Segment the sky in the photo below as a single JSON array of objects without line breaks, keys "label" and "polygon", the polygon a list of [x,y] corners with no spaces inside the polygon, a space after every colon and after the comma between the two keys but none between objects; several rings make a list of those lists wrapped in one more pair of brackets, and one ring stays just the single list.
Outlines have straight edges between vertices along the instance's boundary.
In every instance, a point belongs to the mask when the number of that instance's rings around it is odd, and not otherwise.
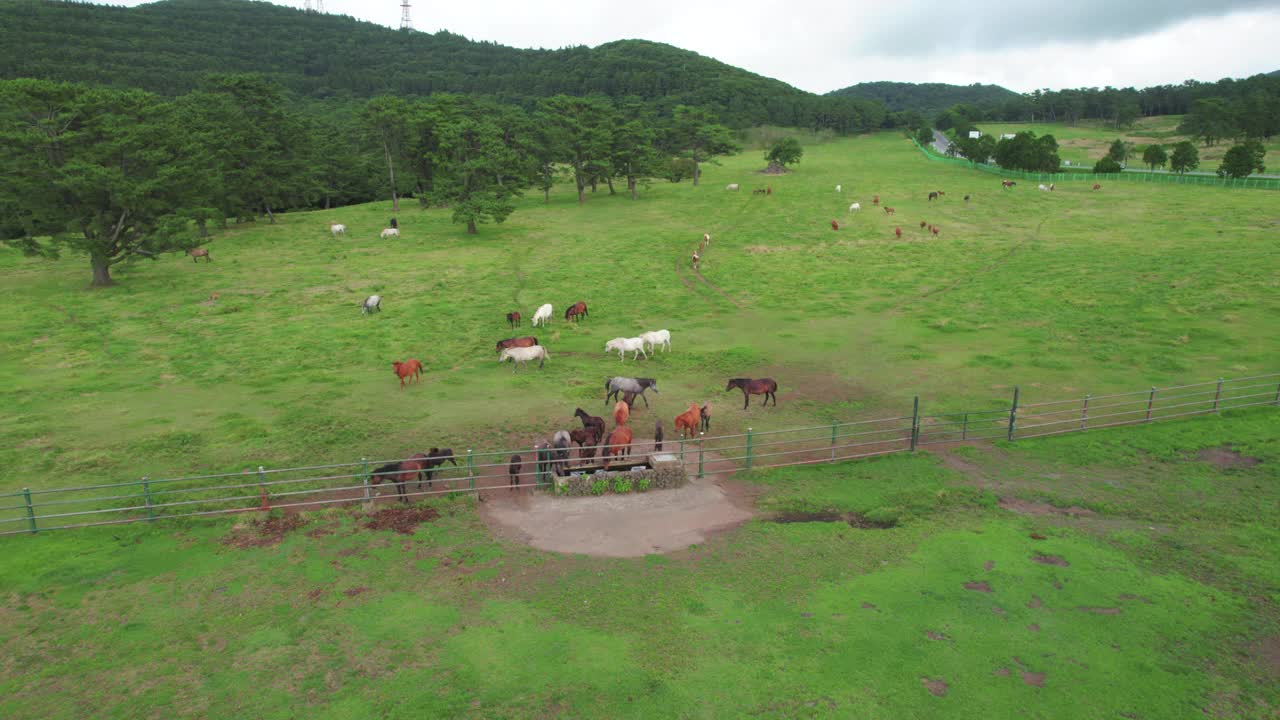
[{"label": "sky", "polygon": [[[672,44],[819,94],[861,82],[892,81],[997,84],[1022,93],[1038,88],[1145,86],[1246,76],[1280,69],[1280,0],[1061,0],[1051,3],[979,0],[946,3],[935,0],[825,1],[731,0],[647,0],[627,2],[592,0],[469,0],[444,3],[410,0],[413,28],[429,33],[444,29],[467,37],[517,47],[556,48],[636,38]],[[400,25],[400,0],[323,0],[325,10],[393,27]],[[305,0],[281,0],[275,4],[303,7]],[[113,0],[114,5],[139,5],[142,0]]]}]

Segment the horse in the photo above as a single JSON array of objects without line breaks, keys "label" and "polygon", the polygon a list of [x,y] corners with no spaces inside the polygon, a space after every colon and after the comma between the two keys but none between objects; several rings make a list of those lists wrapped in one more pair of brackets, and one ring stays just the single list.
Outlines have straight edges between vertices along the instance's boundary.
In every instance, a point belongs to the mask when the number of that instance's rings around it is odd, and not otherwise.
[{"label": "horse", "polygon": [[883,208],[886,214],[887,215],[891,215],[895,213],[896,209],[892,207],[886,206]]},{"label": "horse", "polygon": [[566,321],[573,320],[580,320],[581,317],[589,317],[587,306],[584,301],[580,301],[569,307],[565,312],[564,317]]},{"label": "horse", "polygon": [[611,457],[625,458],[631,454],[631,444],[633,437],[632,430],[626,426],[621,426],[614,429],[609,436],[607,444],[604,449],[603,455],[605,468],[607,468]]},{"label": "horse", "polygon": [[398,228],[386,228],[381,231],[380,235],[380,239],[385,239],[395,237],[399,237],[400,234]]},{"label": "horse", "polygon": [[506,318],[508,321],[511,328],[521,324],[522,318],[520,311],[513,311],[506,314]]},{"label": "horse", "polygon": [[698,404],[691,404],[687,411],[677,416],[674,421],[675,430],[680,433],[682,437],[692,437],[697,434],[697,429],[701,422],[701,413]]},{"label": "horse", "polygon": [[497,342],[495,351],[500,352],[505,349],[519,347],[531,347],[539,345],[538,339],[533,336],[523,336],[525,337],[508,338]]},{"label": "horse", "polygon": [[895,233],[897,238],[901,238],[902,234],[901,228],[900,227],[896,227],[895,229]]},{"label": "horse", "polygon": [[549,359],[549,354],[543,346],[535,345],[528,347],[513,347],[503,349],[497,358],[500,363],[509,359],[513,360],[513,373],[515,373],[521,365],[526,365],[530,361],[535,359],[539,360],[539,368],[543,367],[546,359]]},{"label": "horse", "polygon": [[594,435],[596,441],[591,444],[598,444],[598,441],[604,437],[605,426],[605,422],[603,418],[596,416],[591,416],[579,407],[575,412],[575,417],[579,418],[582,423],[584,429],[591,431]]},{"label": "horse", "polygon": [[534,445],[536,465],[536,482],[541,482],[542,478],[550,473],[550,467],[552,459],[551,445],[545,441],[540,441]]},{"label": "horse", "polygon": [[628,404],[624,401],[619,401],[614,405],[613,416],[615,421],[615,425],[620,426],[625,425],[629,417],[630,411]]},{"label": "horse", "polygon": [[192,257],[194,262],[198,263],[199,258],[204,257],[207,263],[212,261],[208,249],[204,248],[193,248],[187,250],[186,254]]},{"label": "horse", "polygon": [[939,198],[939,192],[928,192],[928,199],[931,203],[934,200]]},{"label": "horse", "polygon": [[749,395],[758,394],[765,395],[764,403],[765,407],[772,396],[776,408],[776,397],[777,383],[771,378],[754,379],[742,378],[729,379],[726,388],[726,392],[738,387],[744,394],[744,411],[749,405]]},{"label": "horse", "polygon": [[1002,180],[1002,189],[1006,190],[1016,186],[1016,182],[1011,180]]},{"label": "horse", "polygon": [[561,476],[566,475],[570,455],[571,439],[571,433],[564,430],[559,430],[554,433],[553,440],[553,445],[554,449],[553,453],[552,470],[554,475]]},{"label": "horse", "polygon": [[657,345],[662,345],[665,351],[671,350],[671,336],[669,331],[665,329],[642,333],[639,337],[648,344],[651,352],[655,350]]},{"label": "horse", "polygon": [[695,251],[692,255],[691,261],[693,270],[697,271],[700,259],[700,255]]},{"label": "horse", "polygon": [[457,463],[452,449],[431,447],[428,452],[423,463],[422,471],[419,475],[417,488],[421,490],[424,474],[428,489],[432,486],[434,475],[440,467],[447,461],[457,467]]},{"label": "horse", "polygon": [[614,398],[621,393],[628,392],[636,393],[639,397],[645,401],[647,407],[649,406],[645,392],[651,388],[657,393],[659,392],[656,384],[656,380],[652,378],[611,377],[607,379],[605,384],[606,394],[604,404],[608,404],[609,400]]},{"label": "horse", "polygon": [[417,382],[422,372],[422,364],[417,359],[411,359],[404,362],[392,362],[393,369],[400,380],[400,388],[404,388],[406,379],[412,379],[412,381]]},{"label": "horse", "polygon": [[654,442],[654,447],[655,451],[661,451],[662,449],[664,437],[664,429],[662,420],[658,419],[655,421]]},{"label": "horse", "polygon": [[703,404],[700,409],[700,430],[704,432],[709,432],[711,419],[711,409],[709,403],[707,404]]},{"label": "horse", "polygon": [[875,206],[879,206],[880,202],[880,198],[878,194],[873,196],[873,205]]},{"label": "horse", "polygon": [[427,456],[419,453],[406,460],[387,464],[375,469],[370,477],[370,483],[375,486],[385,481],[391,481],[395,486],[399,499],[403,503],[408,504],[407,491],[405,485],[416,478],[420,478]]},{"label": "horse", "polygon": [[644,351],[645,344],[643,340],[637,337],[631,338],[624,338],[620,337],[608,341],[605,346],[605,352],[618,351],[620,356],[620,362],[624,360],[626,352],[631,351],[635,353],[633,359],[638,360],[638,357],[643,354],[648,359],[648,354]]},{"label": "horse", "polygon": [[363,301],[361,313],[363,315],[381,311],[380,303],[382,298],[378,295],[370,295]]},{"label": "horse", "polygon": [[509,489],[513,490],[517,488],[519,484],[519,477],[522,465],[522,457],[519,455],[512,455],[510,459],[508,468],[509,478]]},{"label": "horse", "polygon": [[838,231],[840,228],[838,221],[833,219],[830,222],[831,229],[834,231]]},{"label": "horse", "polygon": [[330,223],[329,228],[331,233],[333,237],[340,235],[345,235],[346,227],[344,224],[334,223]]},{"label": "horse", "polygon": [[1094,191],[1098,191],[1103,187],[1099,184],[1095,183],[1092,188]]},{"label": "horse", "polygon": [[535,326],[541,325],[545,326],[550,319],[553,312],[552,304],[548,303],[540,306],[536,311],[531,324]]},{"label": "horse", "polygon": [[595,432],[594,428],[585,428],[575,429],[569,432],[571,442],[576,443],[580,446],[579,455],[579,459],[590,459],[594,458],[600,438]]},{"label": "horse", "polygon": [[970,201],[970,195],[966,194],[963,199],[966,203]]}]

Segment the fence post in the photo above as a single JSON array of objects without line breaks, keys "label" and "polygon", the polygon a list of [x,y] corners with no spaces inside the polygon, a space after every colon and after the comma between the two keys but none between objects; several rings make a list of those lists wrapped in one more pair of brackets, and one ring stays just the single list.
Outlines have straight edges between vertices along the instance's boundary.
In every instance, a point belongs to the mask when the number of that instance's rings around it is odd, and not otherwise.
[{"label": "fence post", "polygon": [[962,430],[962,440],[967,440],[967,426],[969,417],[969,413],[965,412],[963,417]]},{"label": "fence post", "polygon": [[1153,386],[1150,391],[1145,420],[1146,422],[1150,422],[1152,417],[1152,410],[1156,391],[1156,387]]},{"label": "fence post", "polygon": [[683,431],[681,433],[679,454],[682,467],[685,461],[685,435]]},{"label": "fence post", "polygon": [[264,467],[260,465],[257,472],[260,489],[260,505],[259,510],[269,510],[270,506],[265,483],[265,471]]},{"label": "fence post", "polygon": [[469,490],[475,491],[474,462],[473,449],[468,449],[467,452],[466,463],[469,482]]},{"label": "fence post", "polygon": [[1275,403],[1280,406],[1280,383],[1278,383],[1277,386],[1277,390],[1276,394]]},{"label": "fence post", "polygon": [[701,432],[699,433],[698,462],[698,473],[697,477],[701,480],[704,476],[704,457],[705,433]]},{"label": "fence post", "polygon": [[29,488],[23,488],[23,493],[25,500],[26,511],[28,519],[30,532],[34,534],[38,532],[34,510],[31,498],[31,493]]},{"label": "fence post", "polygon": [[1088,409],[1089,403],[1091,396],[1090,394],[1086,394],[1083,401],[1081,423],[1081,430],[1087,429]]},{"label": "fence post", "polygon": [[1013,398],[1009,414],[1009,418],[1007,438],[1011,442],[1014,438],[1016,419],[1019,397],[1019,387],[1015,386]]},{"label": "fence post", "polygon": [[913,401],[913,413],[910,440],[910,451],[915,453],[917,445],[919,432],[919,398],[917,394]]},{"label": "fence post", "polygon": [[1213,403],[1213,411],[1217,412],[1219,408],[1219,402],[1224,380],[1223,378],[1218,378],[1215,396]]},{"label": "fence post", "polygon": [[155,514],[152,501],[152,498],[149,486],[149,479],[147,476],[143,476],[140,483],[143,489],[145,502],[148,514],[148,519],[152,521],[155,519]]},{"label": "fence post", "polygon": [[361,473],[364,498],[365,502],[371,501],[370,480],[369,467],[367,457],[362,457],[361,461],[362,465],[362,469]]},{"label": "fence post", "polygon": [[836,447],[838,428],[838,422],[835,420],[832,421],[831,436],[831,462],[834,462],[836,457]]},{"label": "fence post", "polygon": [[746,462],[745,467],[748,471],[752,469],[753,461],[753,437],[752,428],[748,427],[746,435]]}]

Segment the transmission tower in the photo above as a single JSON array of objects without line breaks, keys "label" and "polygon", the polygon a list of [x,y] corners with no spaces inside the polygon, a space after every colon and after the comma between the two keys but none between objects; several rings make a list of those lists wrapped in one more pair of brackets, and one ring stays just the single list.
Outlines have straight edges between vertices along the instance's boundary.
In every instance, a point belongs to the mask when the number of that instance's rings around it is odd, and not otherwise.
[{"label": "transmission tower", "polygon": [[402,11],[400,25],[400,30],[413,30],[410,14],[410,4],[409,0],[402,0],[400,6]]},{"label": "transmission tower", "polygon": [[305,0],[304,6],[304,10],[308,12],[324,13],[325,12],[323,0]]}]

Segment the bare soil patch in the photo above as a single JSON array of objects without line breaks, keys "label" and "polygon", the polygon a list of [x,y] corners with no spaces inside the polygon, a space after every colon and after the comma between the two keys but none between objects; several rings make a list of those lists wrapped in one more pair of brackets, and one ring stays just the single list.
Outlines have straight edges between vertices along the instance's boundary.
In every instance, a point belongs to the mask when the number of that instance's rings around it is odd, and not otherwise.
[{"label": "bare soil patch", "polygon": [[1027,626],[1028,631],[1033,632],[1039,632],[1041,628],[1038,624],[1032,623]]},{"label": "bare soil patch", "polygon": [[1092,517],[1098,514],[1089,509],[1075,506],[1063,508],[1040,502],[1036,502],[1018,498],[1008,497],[1000,497],[997,504],[1004,509],[1021,514],[1035,516],[1057,515],[1072,517]]},{"label": "bare soil patch", "polygon": [[1203,449],[1196,454],[1196,460],[1208,463],[1220,469],[1229,469],[1248,468],[1258,465],[1261,461],[1257,458],[1246,456],[1233,449],[1230,445]]},{"label": "bare soil patch", "polygon": [[930,630],[926,631],[926,635],[930,640],[937,641],[946,641],[950,639],[948,635]]},{"label": "bare soil patch", "polygon": [[1033,595],[1032,600],[1027,603],[1027,607],[1030,609],[1037,609],[1043,607],[1043,603],[1042,599],[1035,595]]},{"label": "bare soil patch", "polygon": [[1043,687],[1046,674],[1023,670],[1021,673],[1022,679],[1025,684],[1037,687]]},{"label": "bare soil patch", "polygon": [[1280,635],[1270,635],[1250,645],[1247,649],[1247,656],[1258,665],[1266,676],[1280,682]]},{"label": "bare soil patch", "polygon": [[439,517],[439,512],[432,508],[398,507],[388,507],[376,511],[367,515],[364,527],[373,530],[384,530],[389,529],[401,534],[410,535],[414,534],[418,525],[431,521]]},{"label": "bare soil patch", "polygon": [[944,680],[940,678],[921,678],[922,685],[934,696],[941,697],[946,695],[949,687],[948,683]]},{"label": "bare soil patch", "polygon": [[980,581],[978,582],[968,582],[964,583],[964,589],[989,593],[994,591],[993,590],[987,581]]},{"label": "bare soil patch", "polygon": [[548,551],[611,557],[635,557],[656,553],[668,553],[701,543],[718,533],[733,529],[752,517],[751,492],[737,488],[727,477],[708,475],[700,480],[695,478],[680,488],[622,495],[605,495],[597,497],[557,497],[542,493],[493,493],[481,507],[481,516],[498,535]]},{"label": "bare soil patch", "polygon": [[270,517],[235,526],[221,541],[225,545],[238,548],[254,548],[272,546],[280,543],[286,534],[305,525],[307,521],[296,514]]},{"label": "bare soil patch", "polygon": [[1103,615],[1118,615],[1122,613],[1121,608],[1109,607],[1081,606],[1076,608],[1079,611]]},{"label": "bare soil patch", "polygon": [[1002,667],[993,671],[993,676],[1005,677],[1010,676],[1011,672],[1008,668]]},{"label": "bare soil patch", "polygon": [[859,513],[850,512],[820,511],[818,512],[788,512],[775,515],[768,519],[772,522],[785,524],[794,523],[819,522],[826,523],[845,523],[852,527],[862,529],[888,529],[896,526],[896,521],[878,521],[872,520]]},{"label": "bare soil patch", "polygon": [[370,590],[369,588],[364,586],[357,586],[343,591],[343,594],[347,597],[355,597]]},{"label": "bare soil patch", "polygon": [[1034,562],[1038,563],[1063,567],[1067,567],[1071,564],[1059,555],[1048,555],[1039,553],[1035,553],[1030,559]]},{"label": "bare soil patch", "polygon": [[1154,604],[1151,600],[1142,596],[1127,593],[1119,595],[1117,599],[1121,601],[1137,601],[1146,604]]},{"label": "bare soil patch", "polygon": [[988,572],[993,569],[995,565],[994,561],[988,561],[984,562],[983,569]]}]

